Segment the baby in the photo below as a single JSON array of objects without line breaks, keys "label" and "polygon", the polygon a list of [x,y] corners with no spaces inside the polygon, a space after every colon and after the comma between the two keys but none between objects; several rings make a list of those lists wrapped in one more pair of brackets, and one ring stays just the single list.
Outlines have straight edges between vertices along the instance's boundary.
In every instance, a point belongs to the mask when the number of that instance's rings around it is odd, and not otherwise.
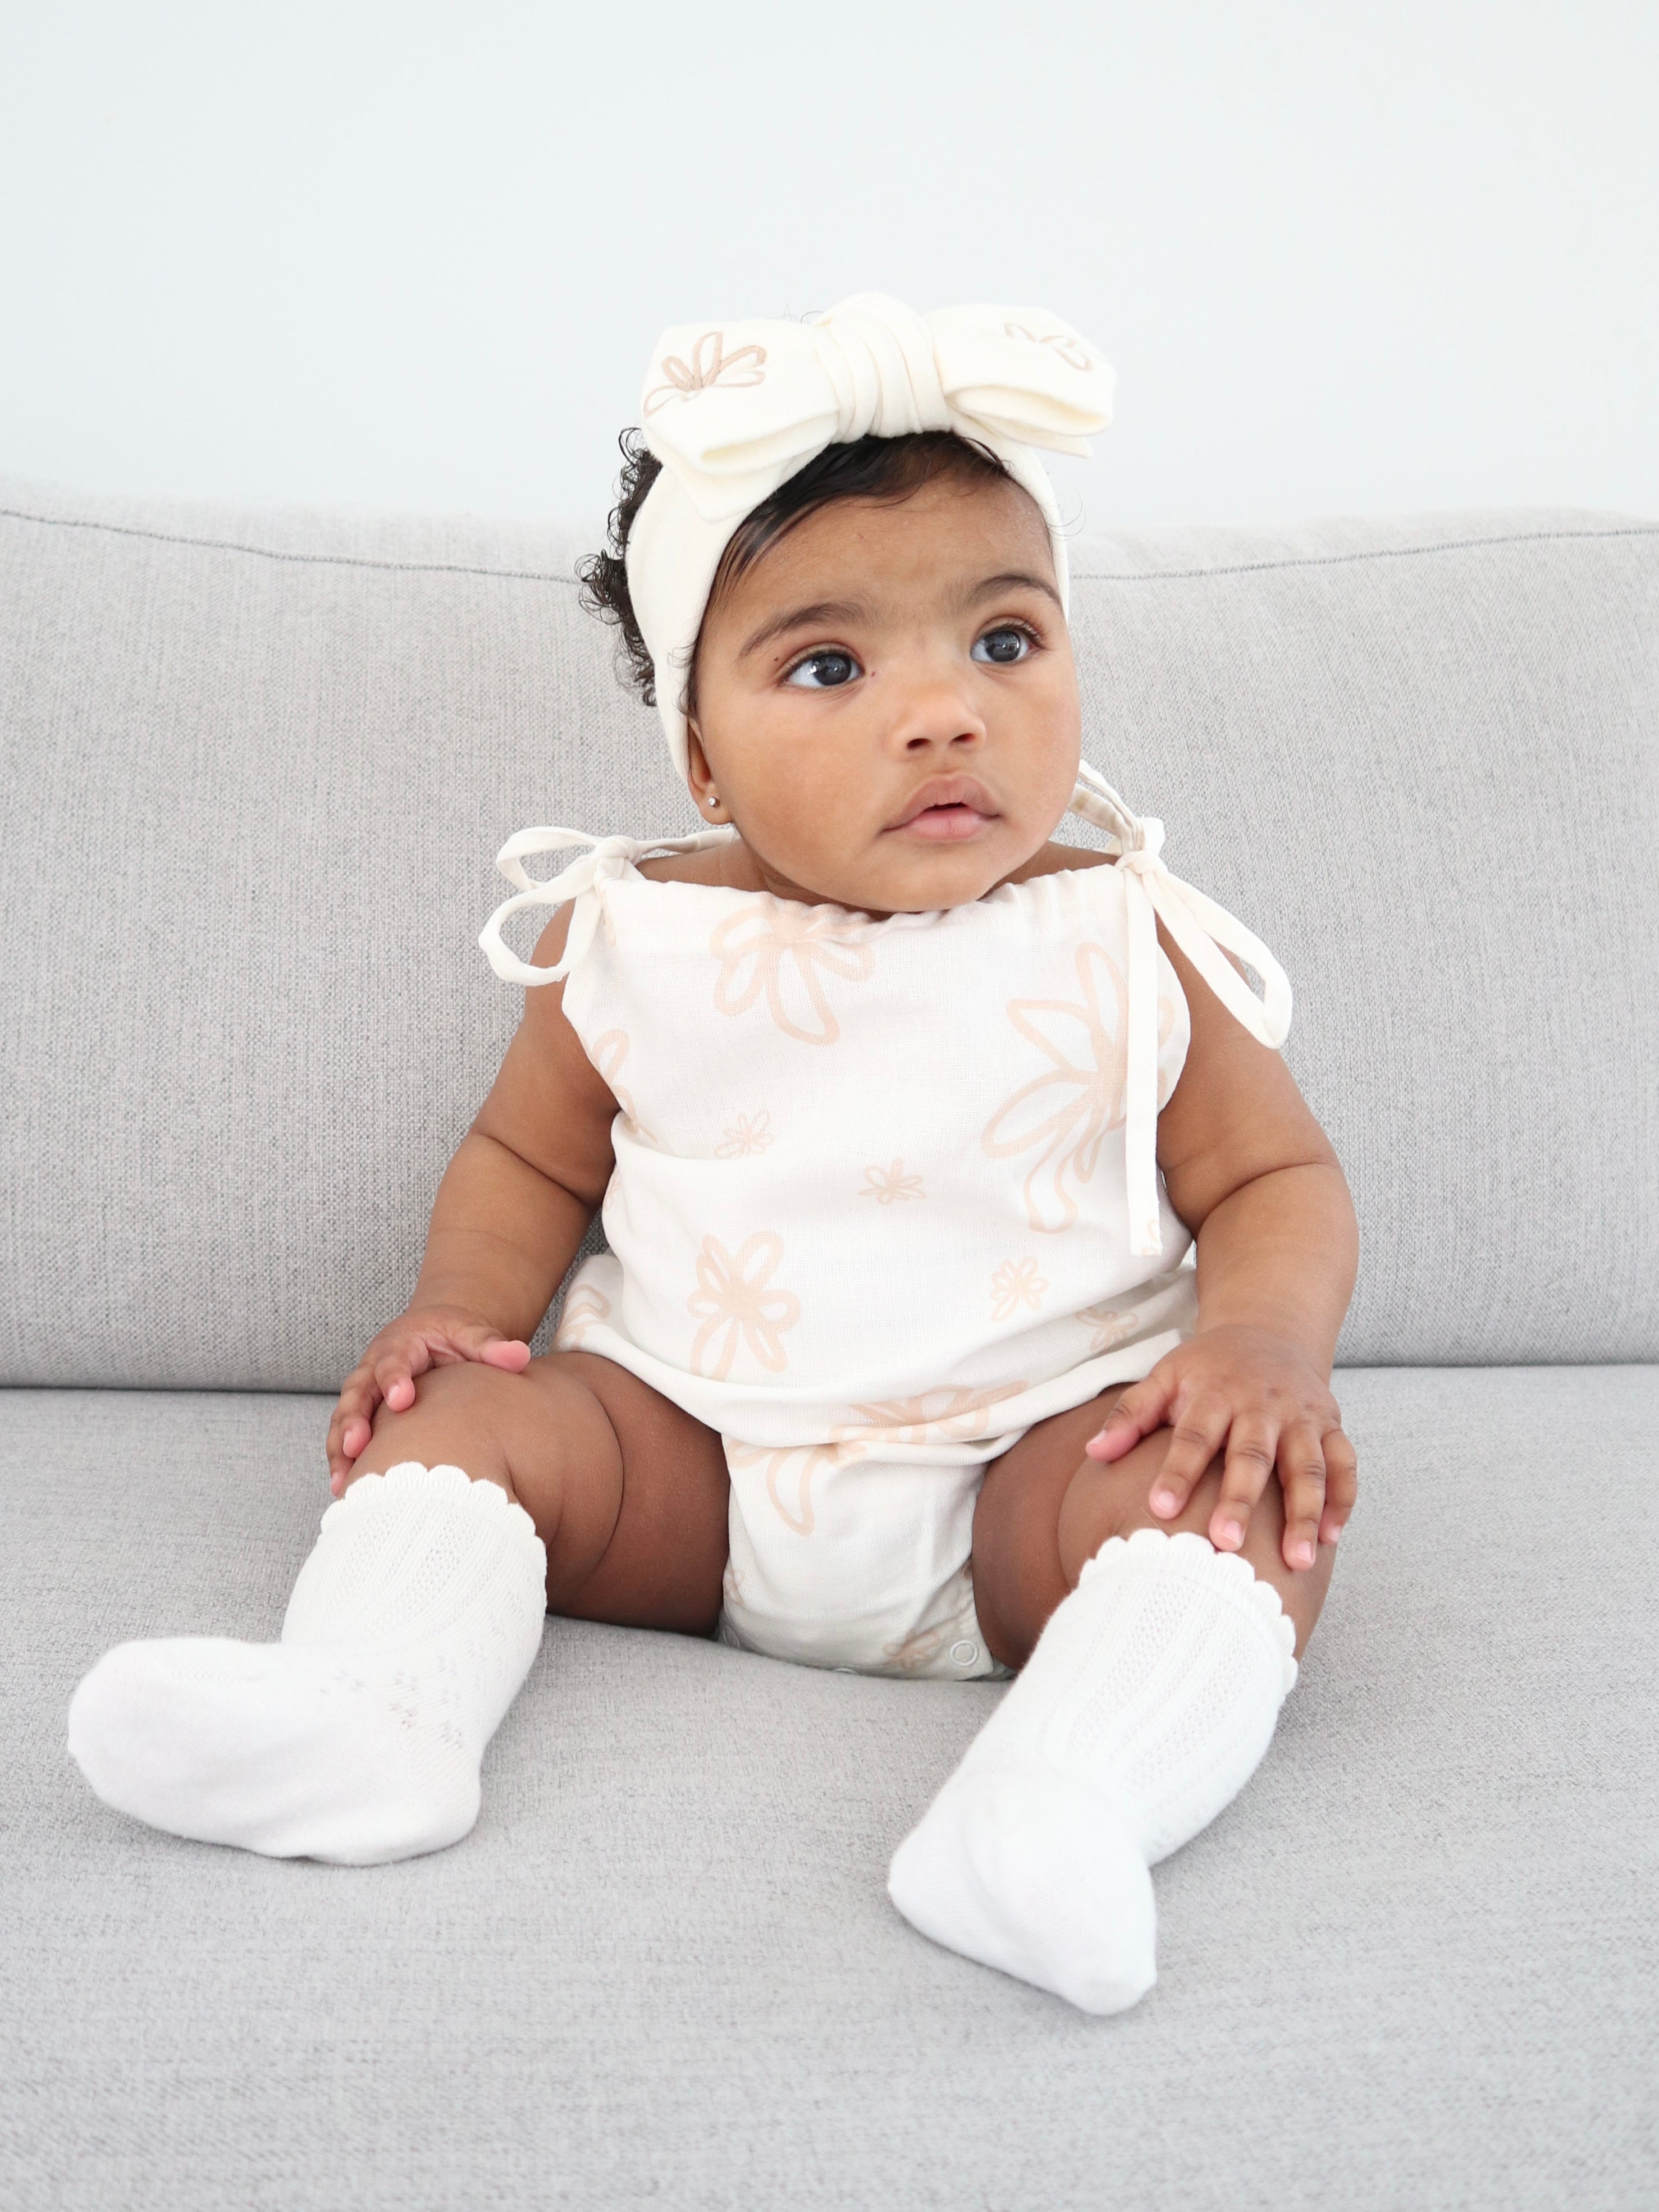
[{"label": "baby", "polygon": [[[892,1864],[891,1898],[925,1936],[1102,2014],[1131,2006],[1154,1981],[1153,1865],[1213,1819],[1261,1760],[1324,1595],[1357,1473],[1328,1379],[1357,1261],[1354,1215],[1338,1162],[1279,1056],[1290,991],[1267,948],[1161,863],[1161,825],[1136,818],[1080,756],[1081,710],[1066,623],[1066,552],[1038,447],[1078,453],[1109,417],[1110,370],[1077,334],[1047,313],[969,307],[928,316],[863,295],[817,319],[671,330],[653,355],[606,552],[585,569],[708,828],[653,842],[538,828],[510,839],[500,864],[517,889],[483,933],[496,974],[529,987],[521,1028],[440,1187],[412,1304],[373,1339],[342,1391],[326,1438],[334,1495],[274,1646],[194,1638],[118,1646],[77,1688],[69,1747],[102,1799],[157,1828],[270,1854],[371,1864],[450,1845],[476,1822],[482,1754],[536,1656],[544,1613],[685,1632],[817,1667],[939,1678],[1018,1677]],[[609,1247],[577,1273],[547,1357],[529,1342],[600,1208]],[[556,909],[529,963],[507,949],[502,923],[533,906]],[[1110,832],[1110,854],[1052,841],[1068,809]],[[549,884],[525,872],[526,855],[587,848]]]}]

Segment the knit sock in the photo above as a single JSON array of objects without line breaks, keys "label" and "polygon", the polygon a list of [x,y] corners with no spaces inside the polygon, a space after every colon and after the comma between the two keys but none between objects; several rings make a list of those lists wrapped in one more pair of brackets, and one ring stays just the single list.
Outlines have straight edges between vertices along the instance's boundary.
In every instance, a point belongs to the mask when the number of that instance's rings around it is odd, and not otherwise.
[{"label": "knit sock", "polygon": [[1236,1555],[1219,1553],[1202,1536],[1146,1529],[1107,1541],[1048,1621],[1019,1678],[891,1863],[889,1892],[900,1911],[924,1935],[971,1958],[1055,1992],[1089,2013],[1114,2013],[1134,2004],[1155,1980],[1155,1909],[1149,1869],[1206,1826],[1240,1790],[1267,1750],[1281,1701],[1297,1678],[1293,1628],[1274,1590]]},{"label": "knit sock", "polygon": [[69,1748],[98,1796],[118,1811],[173,1834],[277,1856],[370,1865],[440,1849],[467,1834],[478,1816],[482,1753],[528,1672],[539,1645],[545,1613],[545,1553],[529,1516],[495,1483],[470,1481],[459,1468],[407,1462],[359,1480],[323,1514],[319,1541],[298,1577],[277,1644],[203,1637],[125,1643],[109,1651],[80,1682],[69,1707]]}]

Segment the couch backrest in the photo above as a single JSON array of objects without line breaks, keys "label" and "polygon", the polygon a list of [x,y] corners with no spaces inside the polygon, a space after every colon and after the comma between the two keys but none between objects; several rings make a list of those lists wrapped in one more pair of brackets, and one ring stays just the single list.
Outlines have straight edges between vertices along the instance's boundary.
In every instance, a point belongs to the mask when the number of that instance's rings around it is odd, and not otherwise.
[{"label": "couch backrest", "polygon": [[[502,887],[491,859],[509,831],[536,820],[647,834],[690,826],[653,720],[617,686],[608,635],[578,609],[570,533],[507,523],[105,497],[0,479],[0,1036],[6,1117],[0,1217],[0,1378],[15,1382],[329,1389],[412,1285],[432,1189],[491,1079],[518,1010],[474,943]],[[1289,1058],[1349,1169],[1364,1227],[1364,1267],[1342,1356],[1358,1362],[1578,1361],[1659,1357],[1659,525],[1587,513],[1516,512],[1088,538],[1076,546],[1075,617],[1091,755],[1136,807],[1166,819],[1170,865],[1244,917],[1280,954],[1298,994]]]}]

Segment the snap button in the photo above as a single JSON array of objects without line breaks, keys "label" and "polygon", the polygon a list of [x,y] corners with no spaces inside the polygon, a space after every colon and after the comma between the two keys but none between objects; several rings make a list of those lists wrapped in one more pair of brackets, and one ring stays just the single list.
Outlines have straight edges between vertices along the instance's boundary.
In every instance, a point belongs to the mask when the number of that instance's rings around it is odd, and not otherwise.
[{"label": "snap button", "polygon": [[979,1656],[979,1647],[970,1639],[960,1639],[951,1646],[948,1656],[952,1663],[965,1668],[975,1662]]}]

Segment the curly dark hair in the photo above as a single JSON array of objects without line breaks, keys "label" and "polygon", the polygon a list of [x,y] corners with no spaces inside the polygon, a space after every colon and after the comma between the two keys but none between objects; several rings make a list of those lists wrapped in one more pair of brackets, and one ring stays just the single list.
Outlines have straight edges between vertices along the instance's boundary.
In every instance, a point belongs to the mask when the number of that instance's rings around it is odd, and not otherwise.
[{"label": "curly dark hair", "polygon": [[[710,604],[740,578],[772,545],[807,516],[836,501],[854,498],[898,502],[933,481],[953,477],[970,483],[1009,477],[1009,471],[990,450],[948,430],[831,444],[746,516],[725,550],[711,589]],[[635,617],[626,573],[626,553],[633,523],[662,465],[635,427],[618,439],[623,459],[616,506],[608,518],[607,548],[578,562],[584,608],[619,628],[618,674],[649,705],[656,704],[656,671]],[[686,711],[694,711],[693,672],[688,671]]]}]

